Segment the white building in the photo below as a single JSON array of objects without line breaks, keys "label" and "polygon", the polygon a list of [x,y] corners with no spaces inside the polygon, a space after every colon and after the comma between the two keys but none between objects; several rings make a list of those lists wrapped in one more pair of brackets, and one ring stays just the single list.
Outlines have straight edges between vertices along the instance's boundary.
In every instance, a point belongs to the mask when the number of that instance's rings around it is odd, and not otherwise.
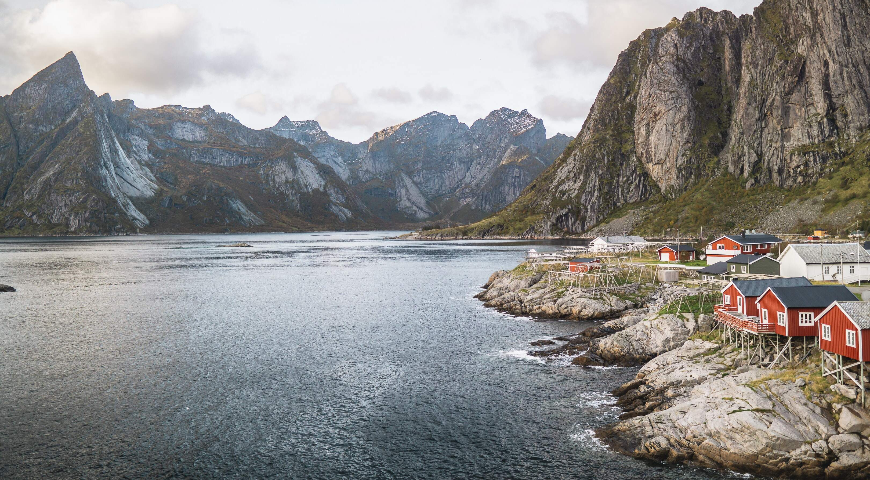
[{"label": "white building", "polygon": [[645,247],[649,244],[643,237],[637,236],[606,236],[602,237],[598,237],[591,241],[589,246],[589,250],[595,252],[618,251],[627,251]]},{"label": "white building", "polygon": [[782,253],[778,259],[780,263],[780,276],[785,277],[805,277],[811,280],[821,280],[851,283],[860,281],[870,281],[870,254],[858,243],[846,244],[797,244],[789,245]]}]

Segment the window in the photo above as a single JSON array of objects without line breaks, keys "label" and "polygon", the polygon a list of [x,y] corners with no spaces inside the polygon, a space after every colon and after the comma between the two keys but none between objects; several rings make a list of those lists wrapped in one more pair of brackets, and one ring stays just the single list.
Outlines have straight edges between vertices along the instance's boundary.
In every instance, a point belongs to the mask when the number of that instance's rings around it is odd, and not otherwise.
[{"label": "window", "polygon": [[855,274],[855,267],[854,265],[850,265],[849,268],[849,274]]},{"label": "window", "polygon": [[746,252],[751,252],[752,250],[752,246],[750,245],[747,245],[743,246],[743,251]]},{"label": "window", "polygon": [[731,265],[731,270],[732,272],[736,272],[736,265]]},{"label": "window", "polygon": [[829,266],[825,266],[824,269],[824,273],[825,275],[830,274],[830,268]]},{"label": "window", "polygon": [[821,336],[823,340],[830,341],[831,339],[831,330],[830,325],[823,324],[821,327]]},{"label": "window", "polygon": [[761,314],[763,324],[764,323],[769,323],[768,320],[768,310],[766,309],[762,309]]},{"label": "window", "polygon": [[853,330],[846,330],[846,345],[850,347],[855,347],[856,345],[856,332]]},{"label": "window", "polygon": [[747,270],[747,266],[743,265],[742,267],[741,265],[741,273],[744,273],[745,274]]},{"label": "window", "polygon": [[799,326],[812,326],[814,323],[814,316],[812,312],[799,312]]},{"label": "window", "polygon": [[786,326],[786,316],[784,312],[777,312],[777,322],[779,326]]},{"label": "window", "polygon": [[758,247],[761,249],[763,249],[767,248],[768,245],[766,244],[762,244]]},{"label": "window", "polygon": [[835,266],[835,274],[839,274],[841,273],[840,268],[842,267],[838,266]]},{"label": "window", "polygon": [[725,245],[723,244],[717,244],[716,247],[716,249],[720,250],[724,250],[725,249]]},{"label": "window", "polygon": [[730,295],[726,295],[728,294],[724,295],[724,300],[723,304],[726,305],[730,305],[731,303],[731,299]]}]

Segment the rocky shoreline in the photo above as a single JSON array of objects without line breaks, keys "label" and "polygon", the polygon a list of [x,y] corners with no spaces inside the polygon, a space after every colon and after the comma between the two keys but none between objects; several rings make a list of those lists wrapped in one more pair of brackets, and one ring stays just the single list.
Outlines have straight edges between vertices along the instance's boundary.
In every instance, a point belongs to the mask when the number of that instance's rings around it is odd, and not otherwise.
[{"label": "rocky shoreline", "polygon": [[517,315],[578,320],[611,319],[575,335],[538,341],[530,354],[539,357],[571,357],[574,366],[642,366],[633,380],[613,391],[623,412],[619,422],[596,431],[597,437],[616,451],[642,459],[694,465],[769,477],[792,478],[870,478],[870,412],[856,404],[857,392],[820,376],[818,352],[805,362],[772,369],[746,365],[737,348],[721,340],[711,315],[661,314],[662,308],[681,296],[692,295],[692,288],[668,285],[646,288],[636,285],[595,299],[584,295],[579,289],[564,289],[545,280],[546,273],[530,271],[522,265],[513,271],[494,273],[478,297],[489,307]]}]

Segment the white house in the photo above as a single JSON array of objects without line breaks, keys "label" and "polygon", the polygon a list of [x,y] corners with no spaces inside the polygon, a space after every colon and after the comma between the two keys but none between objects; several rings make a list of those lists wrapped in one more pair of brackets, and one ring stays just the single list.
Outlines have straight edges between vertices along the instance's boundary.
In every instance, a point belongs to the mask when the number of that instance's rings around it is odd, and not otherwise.
[{"label": "white house", "polygon": [[841,281],[847,283],[870,280],[870,254],[858,243],[846,244],[794,244],[787,246],[778,259],[780,263],[780,276],[785,277],[804,277],[814,280]]},{"label": "white house", "polygon": [[625,251],[647,246],[648,242],[643,237],[637,236],[606,236],[602,237],[598,237],[591,241],[588,249],[595,252],[614,251]]}]

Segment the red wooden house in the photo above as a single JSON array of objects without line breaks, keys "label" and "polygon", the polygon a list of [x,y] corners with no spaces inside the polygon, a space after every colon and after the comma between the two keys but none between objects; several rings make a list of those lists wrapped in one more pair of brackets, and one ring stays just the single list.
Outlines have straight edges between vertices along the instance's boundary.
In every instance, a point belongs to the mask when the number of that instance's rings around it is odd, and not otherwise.
[{"label": "red wooden house", "polygon": [[870,318],[870,302],[849,301],[845,302],[838,301],[831,305],[817,317],[817,323],[820,348],[824,351],[862,362],[870,361]]},{"label": "red wooden house", "polygon": [[752,280],[734,280],[727,285],[722,291],[723,297],[723,301],[722,305],[725,309],[738,312],[744,315],[757,317],[759,314],[756,302],[761,295],[770,287],[785,287],[808,286],[812,285],[810,281],[803,277],[797,277],[793,278],[779,278]]},{"label": "red wooden house", "polygon": [[744,233],[740,235],[728,235],[720,237],[710,243],[706,249],[706,257],[708,265],[728,260],[742,253],[760,255],[766,255],[770,253],[774,246],[782,242],[779,238],[771,235],[751,233]]},{"label": "red wooden house", "polygon": [[843,285],[815,285],[813,286],[783,287],[769,287],[756,301],[761,323],[775,323],[775,334],[791,337],[813,337],[817,335],[816,316],[837,301],[854,301],[858,299]]},{"label": "red wooden house", "polygon": [[600,261],[596,258],[578,258],[569,260],[569,272],[574,273],[586,273],[593,269],[597,269],[601,267]]},{"label": "red wooden house", "polygon": [[696,250],[690,245],[667,245],[658,249],[657,251],[660,261],[677,261],[679,256],[679,261],[692,261],[696,259]]}]

